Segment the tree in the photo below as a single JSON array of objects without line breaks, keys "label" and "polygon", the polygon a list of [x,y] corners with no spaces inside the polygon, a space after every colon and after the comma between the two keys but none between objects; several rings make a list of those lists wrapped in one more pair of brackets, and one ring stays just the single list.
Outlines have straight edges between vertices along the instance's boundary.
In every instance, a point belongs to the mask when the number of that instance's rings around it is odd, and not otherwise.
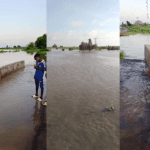
[{"label": "tree", "polygon": [[38,37],[35,43],[35,45],[37,48],[45,50],[46,48],[46,41],[47,35],[45,34],[42,36]]},{"label": "tree", "polygon": [[131,23],[128,21],[126,21],[128,26],[131,26]]},{"label": "tree", "polygon": [[57,45],[55,44],[51,47],[57,47]]}]

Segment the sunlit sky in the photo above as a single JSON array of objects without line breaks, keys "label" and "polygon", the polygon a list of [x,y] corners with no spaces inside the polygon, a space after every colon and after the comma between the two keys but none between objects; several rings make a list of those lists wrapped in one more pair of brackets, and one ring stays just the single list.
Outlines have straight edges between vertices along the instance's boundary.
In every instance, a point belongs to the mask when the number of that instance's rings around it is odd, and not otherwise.
[{"label": "sunlit sky", "polygon": [[11,46],[18,45],[25,46],[31,42],[35,42],[37,38],[37,37],[41,36],[45,33],[47,32],[46,29],[46,0],[5,0],[0,2],[0,18],[1,22],[0,35],[0,47],[6,47],[6,45]]},{"label": "sunlit sky", "polygon": [[[140,20],[145,23],[146,21],[147,23],[147,7],[146,0],[120,0],[120,23],[124,22],[125,24],[127,20],[131,22],[132,23],[134,23],[137,19]],[[150,11],[150,1],[148,4],[148,8]],[[150,24],[150,19],[148,21]],[[149,14],[149,11],[148,12]]]},{"label": "sunlit sky", "polygon": [[96,41],[97,45],[100,46],[113,45],[120,46],[119,35],[120,12],[120,5],[119,0],[93,0],[77,0],[73,1],[67,0],[57,0],[53,1],[49,0],[47,2],[47,32],[48,36],[47,41],[47,46],[49,47],[54,45],[52,44],[56,44],[58,46],[62,45],[65,46],[78,46],[80,45],[82,41],[87,42],[90,37],[91,39],[93,44],[95,44],[95,42],[94,38],[98,38]]}]

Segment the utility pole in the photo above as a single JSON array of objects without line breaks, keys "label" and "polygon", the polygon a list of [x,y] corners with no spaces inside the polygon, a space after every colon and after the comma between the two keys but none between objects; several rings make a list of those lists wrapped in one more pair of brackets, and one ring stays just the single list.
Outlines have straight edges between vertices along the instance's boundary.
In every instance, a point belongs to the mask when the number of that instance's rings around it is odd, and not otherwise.
[{"label": "utility pole", "polygon": [[147,6],[146,5],[147,9],[147,24],[149,27],[148,20],[149,16],[148,15],[148,0],[146,0]]},{"label": "utility pole", "polygon": [[[137,19],[138,22],[138,18],[140,17],[136,17]],[[138,24],[139,27],[139,24],[137,21]]]}]

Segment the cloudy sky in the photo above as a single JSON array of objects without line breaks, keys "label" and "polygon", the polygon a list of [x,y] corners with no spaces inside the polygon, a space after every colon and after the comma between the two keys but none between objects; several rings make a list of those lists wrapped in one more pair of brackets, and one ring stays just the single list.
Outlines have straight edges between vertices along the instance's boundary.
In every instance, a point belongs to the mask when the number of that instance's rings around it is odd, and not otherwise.
[{"label": "cloudy sky", "polygon": [[0,5],[0,18],[1,22],[0,33],[0,47],[5,47],[6,45],[10,46],[19,45],[24,46],[30,42],[36,42],[34,41],[38,38],[36,37],[42,36],[45,32],[46,34],[46,0],[5,0],[3,1],[1,0]]},{"label": "cloudy sky", "polygon": [[120,45],[119,36],[120,11],[120,5],[119,0],[93,0],[77,0],[73,1],[67,0],[57,0],[53,1],[49,0],[47,2],[47,32],[48,36],[47,41],[47,46],[53,46],[54,43],[58,46],[62,45],[65,46],[79,46],[82,41],[87,42],[89,38],[91,38],[93,43],[95,43],[95,42],[94,38],[98,38],[96,42],[98,46],[113,45]]},{"label": "cloudy sky", "polygon": [[[143,22],[147,22],[147,10],[146,5],[147,7],[146,0],[120,0],[120,23],[124,22],[125,24],[127,20],[133,23],[138,19],[136,18],[137,16],[139,21],[140,20]],[[148,3],[148,8],[150,11],[150,3]],[[150,24],[150,20],[149,18],[149,22]]]}]

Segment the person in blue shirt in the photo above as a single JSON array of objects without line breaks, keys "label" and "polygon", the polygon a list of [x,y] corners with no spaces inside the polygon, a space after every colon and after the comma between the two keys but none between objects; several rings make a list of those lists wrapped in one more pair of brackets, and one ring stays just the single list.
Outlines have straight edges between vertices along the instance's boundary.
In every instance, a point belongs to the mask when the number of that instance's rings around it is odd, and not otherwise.
[{"label": "person in blue shirt", "polygon": [[[38,101],[42,101],[43,99],[44,86],[43,85],[43,79],[44,71],[48,70],[46,68],[46,64],[44,60],[40,57],[40,54],[35,54],[34,58],[36,61],[36,65],[34,65],[34,69],[36,69],[34,77],[35,81],[36,88],[36,92],[35,95],[34,95],[31,97],[37,98]],[[39,98],[38,95],[39,84],[40,84],[41,91],[41,95]]]}]

